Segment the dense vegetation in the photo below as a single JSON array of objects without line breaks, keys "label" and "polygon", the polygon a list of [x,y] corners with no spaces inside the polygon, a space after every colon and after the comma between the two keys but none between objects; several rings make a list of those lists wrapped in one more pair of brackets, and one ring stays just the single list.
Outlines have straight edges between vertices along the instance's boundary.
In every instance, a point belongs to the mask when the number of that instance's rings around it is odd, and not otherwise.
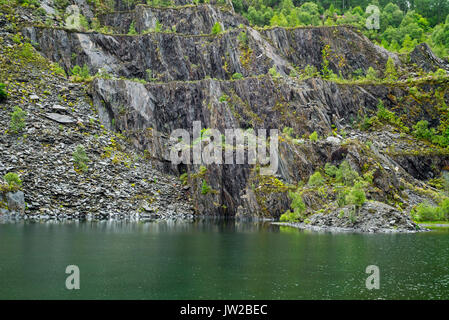
[{"label": "dense vegetation", "polygon": [[[418,43],[427,42],[439,56],[445,57],[449,56],[449,0],[443,0],[430,1],[426,0],[400,0],[396,1],[376,0],[370,1],[366,0],[338,1],[323,0],[310,2],[298,0],[232,0],[235,10],[247,18],[251,24],[259,26],[280,26],[284,27],[334,25],[350,24],[356,27],[366,34],[369,38],[392,51],[403,52],[408,52]],[[376,5],[380,8],[379,29],[366,29],[366,20],[373,14],[365,11],[369,5]]]}]

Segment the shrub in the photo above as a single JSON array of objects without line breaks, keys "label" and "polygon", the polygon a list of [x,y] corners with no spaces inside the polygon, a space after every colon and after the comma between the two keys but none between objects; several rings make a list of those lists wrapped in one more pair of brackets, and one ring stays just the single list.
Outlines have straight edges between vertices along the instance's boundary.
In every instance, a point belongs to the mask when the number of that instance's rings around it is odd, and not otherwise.
[{"label": "shrub", "polygon": [[24,43],[22,46],[20,53],[20,56],[24,58],[28,59],[32,58],[34,54],[34,50],[33,46],[29,43]]},{"label": "shrub", "polygon": [[232,79],[239,80],[237,79],[242,79],[243,77],[244,76],[240,73],[235,73],[232,75]]},{"label": "shrub", "polygon": [[353,184],[359,177],[358,173],[352,169],[348,162],[347,161],[343,161],[339,166],[338,168],[335,166],[328,164],[325,165],[325,171],[326,175],[330,176],[335,178],[336,182],[338,182],[342,183],[346,185],[353,185]]},{"label": "shrub", "polygon": [[413,219],[417,221],[449,221],[449,198],[444,198],[439,204],[438,206],[433,206],[426,202],[419,204],[411,213]]},{"label": "shrub", "polygon": [[397,80],[397,72],[392,58],[390,57],[389,57],[386,64],[385,71],[385,78],[387,78],[389,80]]},{"label": "shrub", "polygon": [[316,131],[313,132],[313,133],[309,135],[309,140],[312,141],[316,142],[318,139],[318,135]]},{"label": "shrub", "polygon": [[0,102],[7,99],[7,96],[6,85],[2,83],[0,83]]},{"label": "shrub", "polygon": [[369,67],[366,73],[366,79],[371,80],[378,80],[378,73],[373,67]]},{"label": "shrub", "polygon": [[84,81],[89,79],[90,77],[90,72],[88,67],[85,63],[82,68],[78,65],[76,65],[72,68],[71,72],[73,76],[75,81]]},{"label": "shrub", "polygon": [[285,213],[280,216],[280,221],[283,222],[298,222],[301,218],[301,216],[294,212],[292,212],[289,210],[288,209]]},{"label": "shrub", "polygon": [[247,33],[243,31],[241,32],[240,32],[237,38],[241,47],[247,47],[248,45],[248,40]]},{"label": "shrub", "polygon": [[84,146],[80,145],[78,145],[72,155],[73,159],[76,169],[81,170],[79,171],[87,172],[88,168],[87,164],[89,161],[89,159],[86,153]]},{"label": "shrub", "polygon": [[179,178],[183,185],[186,185],[188,181],[188,174],[186,173],[182,173],[184,174],[181,174]]},{"label": "shrub", "polygon": [[426,139],[430,140],[432,136],[432,132],[431,131],[428,127],[428,121],[424,120],[420,120],[422,121],[418,121],[413,127],[414,130],[413,133],[417,138]]},{"label": "shrub", "polygon": [[22,184],[22,182],[17,173],[10,172],[3,176],[4,179],[8,184],[11,188],[16,188],[21,186]]},{"label": "shrub", "polygon": [[57,63],[53,63],[51,66],[51,70],[57,75],[59,75],[65,77],[67,76],[65,70]]},{"label": "shrub", "polygon": [[324,182],[324,180],[320,172],[316,171],[315,173],[310,176],[308,181],[308,185],[313,186],[321,186]]},{"label": "shrub", "polygon": [[17,106],[15,106],[13,110],[14,110],[11,114],[10,126],[10,130],[14,133],[18,133],[24,129],[26,125],[25,123],[25,119],[27,115],[27,113]]},{"label": "shrub", "polygon": [[312,65],[306,65],[303,71],[303,75],[302,78],[307,78],[314,77],[318,76],[318,72],[316,67]]},{"label": "shrub", "polygon": [[272,77],[276,78],[280,77],[280,74],[277,72],[276,67],[272,66],[274,67],[272,67],[269,69],[269,73]]},{"label": "shrub", "polygon": [[280,218],[280,221],[285,222],[295,222],[303,219],[303,212],[305,211],[306,207],[302,199],[302,197],[298,189],[297,192],[289,192],[289,198],[292,200],[291,207],[293,209],[293,213],[289,210],[284,213]]},{"label": "shrub", "polygon": [[413,210],[411,214],[414,220],[419,221],[437,221],[441,220],[441,211],[439,207],[437,206],[433,206],[426,202],[420,204]]},{"label": "shrub", "polygon": [[219,99],[220,102],[224,102],[228,101],[229,97],[228,95],[224,94],[220,96]]},{"label": "shrub", "polygon": [[345,201],[346,199],[346,203],[354,205],[358,208],[362,206],[365,202],[366,200],[366,196],[361,182],[358,182],[354,184],[354,185],[346,196]]},{"label": "shrub", "polygon": [[129,27],[128,31],[128,35],[136,35],[138,34],[135,27],[135,23],[136,22],[132,21]]},{"label": "shrub", "polygon": [[325,171],[326,175],[330,176],[331,177],[335,177],[336,173],[337,175],[338,168],[336,166],[332,165],[331,165],[328,163],[326,163],[325,167]]},{"label": "shrub", "polygon": [[379,101],[378,105],[377,106],[377,116],[379,120],[385,122],[390,123],[394,123],[396,122],[396,118],[395,113],[390,111],[385,108],[382,101]]},{"label": "shrub", "polygon": [[216,22],[212,28],[211,33],[214,34],[219,34],[223,31],[220,23],[218,22]]},{"label": "shrub", "polygon": [[153,73],[151,69],[146,69],[147,80],[150,81],[154,81],[157,79],[153,77]]},{"label": "shrub", "polygon": [[293,128],[289,127],[284,127],[283,130],[283,132],[286,136],[291,137],[292,137],[293,133]]},{"label": "shrub", "polygon": [[203,194],[204,195],[209,193],[211,191],[211,187],[209,186],[205,180],[202,181],[201,194]]}]

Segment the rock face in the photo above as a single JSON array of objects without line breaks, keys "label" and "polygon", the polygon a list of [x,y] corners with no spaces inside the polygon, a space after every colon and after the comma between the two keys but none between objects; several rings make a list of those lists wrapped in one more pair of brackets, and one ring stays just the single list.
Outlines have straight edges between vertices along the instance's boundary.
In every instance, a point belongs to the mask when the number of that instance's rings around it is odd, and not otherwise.
[{"label": "rock face", "polygon": [[346,207],[327,214],[320,213],[313,215],[307,223],[287,224],[302,229],[307,229],[317,231],[340,232],[344,231],[373,233],[382,232],[416,232],[421,230],[410,218],[408,215],[400,212],[395,208],[380,202],[372,201],[374,202],[366,202],[359,210],[352,207]]},{"label": "rock face", "polygon": [[9,211],[16,212],[22,214],[25,212],[25,201],[24,194],[21,190],[16,192],[10,192],[6,194],[6,199]]},{"label": "rock face", "polygon": [[[26,28],[24,31],[31,40],[37,43],[44,54],[52,60],[60,62],[67,71],[77,65],[88,65],[93,75],[101,68],[112,75],[129,78],[152,79],[165,82],[175,80],[183,81],[203,79],[207,77],[222,79],[230,79],[234,73],[240,73],[244,76],[266,75],[272,66],[282,75],[288,75],[295,67],[304,68],[307,64],[320,70],[323,62],[322,51],[328,44],[329,68],[336,74],[341,74],[344,78],[351,77],[356,70],[363,72],[372,67],[378,70],[383,70],[388,57],[392,57],[398,66],[401,64],[397,56],[375,45],[351,28],[343,27],[297,28],[287,30],[280,28],[258,31],[249,27],[233,29],[218,35],[203,35],[156,32],[143,35],[108,35],[96,33],[81,33],[61,29],[41,28]],[[239,38],[241,34],[245,34],[246,40]],[[195,30],[194,23],[190,29]]]},{"label": "rock face", "polygon": [[132,22],[137,33],[143,33],[148,30],[155,29],[158,22],[161,31],[176,31],[177,33],[195,35],[210,34],[213,26],[217,22],[221,24],[223,29],[237,28],[241,24],[248,25],[248,21],[242,17],[232,14],[228,9],[212,6],[208,4],[195,6],[167,7],[157,8],[139,5],[135,10],[102,15],[98,18],[102,24],[111,28],[115,33],[128,34]]},{"label": "rock face", "polygon": [[[247,25],[246,21],[225,9],[209,5],[160,8],[146,6],[124,7],[123,2],[117,0],[116,9],[127,11],[102,15],[100,21],[117,32],[126,34],[132,23],[139,34],[133,35],[80,32],[48,27],[26,27],[24,32],[47,58],[59,63],[67,72],[76,65],[88,65],[92,75],[100,72],[90,85],[89,92],[103,126],[126,136],[128,143],[145,154],[159,170],[184,176],[184,187],[192,198],[197,213],[212,215],[247,216],[277,218],[290,207],[288,193],[326,163],[337,165],[346,160],[358,174],[372,173],[372,185],[367,196],[371,200],[402,204],[409,211],[409,199],[421,199],[412,186],[425,184],[417,180],[437,176],[449,162],[448,154],[415,153],[429,148],[405,133],[398,133],[398,121],[384,124],[375,131],[361,132],[356,127],[375,113],[380,99],[388,110],[393,110],[403,123],[409,127],[425,118],[433,127],[439,124],[439,106],[449,102],[448,80],[422,79],[411,84],[402,78],[395,83],[370,81],[362,82],[353,80],[353,74],[363,74],[372,66],[382,78],[388,58],[392,58],[397,69],[405,72],[414,68],[394,54],[375,45],[352,27],[316,27],[255,29]],[[178,129],[192,130],[195,121],[201,121],[202,128],[216,128],[222,133],[229,128],[279,130],[277,161],[278,171],[268,176],[260,174],[260,166],[249,164],[215,164],[204,166],[192,163],[172,164],[169,155],[177,139],[170,139],[171,133]],[[400,220],[397,211],[374,202],[361,209],[362,216],[374,208],[380,215],[373,222],[360,220],[360,229],[367,231],[378,228],[389,215],[398,219],[397,228],[408,228],[409,220]],[[321,71],[327,60],[330,70],[341,77],[337,80],[327,80],[311,75],[294,76],[309,66]],[[425,69],[439,62],[424,48],[410,55]],[[314,210],[320,210],[324,199],[304,194],[304,202]],[[220,34],[206,34],[217,21],[226,29]],[[332,214],[316,223],[337,223]],[[156,27],[157,21],[164,32],[145,32]],[[318,142],[308,138],[312,132],[318,133]]]},{"label": "rock face", "polygon": [[416,64],[420,67],[425,71],[429,72],[430,71],[435,71],[438,69],[449,70],[449,63],[448,63],[437,57],[434,54],[426,43],[423,43],[417,46],[416,46],[414,50],[410,53],[411,62]]}]

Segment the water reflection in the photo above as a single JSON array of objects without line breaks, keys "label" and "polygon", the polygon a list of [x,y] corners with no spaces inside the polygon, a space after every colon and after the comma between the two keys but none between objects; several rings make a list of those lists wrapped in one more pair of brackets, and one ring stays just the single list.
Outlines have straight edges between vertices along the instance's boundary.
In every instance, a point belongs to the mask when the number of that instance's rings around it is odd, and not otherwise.
[{"label": "water reflection", "polygon": [[[168,299],[305,299],[428,298],[448,299],[449,232],[442,230],[429,233],[407,234],[336,234],[305,232],[296,229],[263,223],[252,223],[218,219],[187,221],[134,222],[130,221],[67,222],[43,221],[0,224],[0,298],[36,298]],[[80,267],[82,276],[82,289],[75,293],[64,289],[65,267],[73,263]],[[378,265],[381,271],[381,291],[368,291],[365,287],[365,267],[371,264]]]}]

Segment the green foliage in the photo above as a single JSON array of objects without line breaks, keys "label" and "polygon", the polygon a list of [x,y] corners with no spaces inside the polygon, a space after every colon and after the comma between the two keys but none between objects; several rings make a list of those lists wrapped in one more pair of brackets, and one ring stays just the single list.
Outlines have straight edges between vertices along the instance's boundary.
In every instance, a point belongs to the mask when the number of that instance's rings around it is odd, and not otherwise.
[{"label": "green foliage", "polygon": [[17,173],[10,172],[5,175],[4,176],[3,178],[5,181],[10,187],[11,188],[17,188],[21,186],[22,184],[22,182],[20,178]]},{"label": "green foliage", "polygon": [[295,222],[299,221],[303,219],[303,214],[306,209],[306,205],[304,203],[299,189],[295,192],[289,192],[289,198],[292,200],[291,205],[292,210],[293,208],[293,213],[289,210],[284,213],[280,218],[280,221],[285,222]]},{"label": "green foliage", "polygon": [[277,78],[281,76],[280,75],[277,71],[275,66],[274,66],[270,68],[268,72],[269,72],[269,73],[273,78]]},{"label": "green foliage", "polygon": [[240,73],[235,73],[232,75],[232,79],[236,80],[244,78],[242,77],[244,76]]},{"label": "green foliage", "polygon": [[357,208],[361,207],[365,202],[366,201],[366,197],[365,193],[363,189],[363,186],[361,182],[356,182],[349,192],[346,196],[345,199],[347,204],[351,204],[355,206]]},{"label": "green foliage", "polygon": [[303,71],[302,70],[302,74],[301,78],[304,79],[313,77],[317,77],[319,73],[316,67],[312,65],[306,65]]},{"label": "green foliage", "polygon": [[7,96],[6,85],[2,83],[0,83],[0,102],[7,99]]},{"label": "green foliage", "polygon": [[411,211],[411,215],[414,220],[419,222],[426,221],[449,221],[449,198],[444,198],[439,204],[438,206],[433,206],[426,202],[420,204],[415,208]]},{"label": "green foliage", "polygon": [[153,77],[153,73],[151,69],[147,69],[146,72],[147,80],[151,82],[151,81],[155,81],[157,79]]},{"label": "green foliage", "polygon": [[201,194],[205,195],[209,193],[212,189],[211,188],[204,179],[202,182],[201,190]]},{"label": "green foliage", "polygon": [[343,161],[339,166],[339,167],[334,166],[327,163],[325,166],[325,173],[330,177],[335,178],[336,183],[341,183],[348,186],[352,186],[357,179],[359,178],[359,174],[354,170],[351,167],[347,161]]},{"label": "green foliage", "polygon": [[27,115],[27,113],[17,106],[15,106],[12,113],[11,114],[10,113],[11,117],[9,128],[10,126],[10,131],[14,133],[18,133],[24,129],[26,125],[25,123],[25,119]]},{"label": "green foliage", "polygon": [[132,21],[129,27],[128,31],[128,35],[136,35],[139,33],[136,30],[135,25],[135,21]]},{"label": "green foliage", "polygon": [[83,145],[78,145],[72,155],[74,164],[76,169],[81,171],[86,172],[88,171],[88,167],[87,165],[89,161],[87,154]]},{"label": "green foliage", "polygon": [[237,37],[238,40],[241,47],[247,47],[248,45],[248,37],[246,32],[242,31],[242,33],[241,31]]},{"label": "green foliage", "polygon": [[179,178],[183,185],[187,185],[188,179],[188,174],[186,173],[182,173],[184,174],[181,174]]},{"label": "green foliage", "polygon": [[351,25],[362,31],[370,39],[382,44],[387,50],[399,52],[408,52],[414,48],[416,44],[425,41],[429,42],[435,52],[441,56],[449,56],[449,8],[449,2],[444,0],[415,0],[408,2],[401,0],[395,3],[382,0],[371,3],[380,7],[380,30],[370,30],[365,27],[365,23],[368,16],[365,12],[366,7],[371,4],[369,1],[342,1],[338,2],[326,0],[315,2],[309,2],[286,0],[253,0],[249,1],[239,0],[232,0],[235,11],[248,19],[251,24],[262,27],[267,26],[295,27],[313,25]]},{"label": "green foliage", "polygon": [[34,55],[34,49],[30,42],[29,44],[28,42],[26,43],[25,43],[21,46],[20,55],[23,58],[27,59],[31,59]]},{"label": "green foliage", "polygon": [[434,128],[430,128],[428,127],[429,123],[425,120],[421,120],[416,123],[413,127],[414,131],[411,133],[418,138],[426,140],[432,142],[432,143],[440,146],[441,147],[445,147],[449,146],[449,135],[445,133],[447,133],[447,129],[446,132],[442,134],[441,134]]},{"label": "green foliage", "polygon": [[389,80],[397,80],[397,73],[395,65],[391,57],[389,57],[386,64],[385,71],[385,78]]},{"label": "green foliage", "polygon": [[293,133],[293,128],[289,127],[284,127],[283,130],[283,132],[286,136],[291,137],[292,137]]},{"label": "green foliage", "polygon": [[87,80],[90,79],[90,72],[88,67],[85,63],[83,67],[78,66],[80,65],[76,65],[72,68],[71,72],[73,76],[74,81],[82,82]]},{"label": "green foliage", "polygon": [[394,112],[387,110],[380,99],[377,107],[377,111],[376,116],[369,118],[365,117],[360,127],[363,130],[368,130],[373,127],[378,127],[383,123],[392,125],[398,128],[402,131],[408,133],[410,129],[406,126],[404,124],[400,117],[397,117]]},{"label": "green foliage", "polygon": [[218,22],[216,22],[212,28],[211,33],[214,34],[219,34],[223,31],[220,23]]},{"label": "green foliage", "polygon": [[67,75],[64,69],[57,63],[53,63],[51,66],[51,70],[57,75],[59,75],[64,77],[68,76]]},{"label": "green foliage", "polygon": [[324,184],[324,180],[320,172],[318,170],[309,177],[308,184],[310,186],[320,186]]},{"label": "green foliage", "polygon": [[373,81],[379,80],[378,79],[378,73],[373,67],[369,67],[366,73],[366,79]]},{"label": "green foliage", "polygon": [[330,69],[329,64],[330,47],[331,46],[327,45],[322,49],[322,67],[321,72],[324,79],[329,79],[333,77],[334,77],[333,71]]},{"label": "green foliage", "polygon": [[433,133],[428,127],[428,121],[424,120],[420,120],[422,121],[418,121],[413,127],[414,130],[412,134],[418,138],[429,140],[431,140]]},{"label": "green foliage", "polygon": [[220,102],[225,102],[229,100],[229,96],[225,94],[224,94],[220,96],[219,99]]},{"label": "green foliage", "polygon": [[318,135],[316,131],[313,132],[313,133],[309,135],[309,140],[314,142],[318,141]]}]

